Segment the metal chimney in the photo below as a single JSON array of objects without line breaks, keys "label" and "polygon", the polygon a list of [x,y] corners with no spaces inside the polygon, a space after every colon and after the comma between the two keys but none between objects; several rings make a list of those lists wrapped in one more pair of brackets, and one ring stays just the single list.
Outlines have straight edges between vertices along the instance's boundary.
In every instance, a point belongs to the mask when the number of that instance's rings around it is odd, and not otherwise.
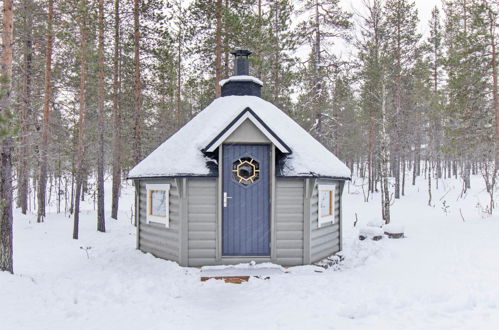
[{"label": "metal chimney", "polygon": [[248,50],[235,50],[230,52],[232,53],[230,54],[234,55],[234,75],[238,76],[239,75],[249,75],[249,61],[248,57],[252,54],[252,52]]},{"label": "metal chimney", "polygon": [[249,76],[249,56],[253,53],[248,50],[241,49],[232,51],[231,54],[234,55],[234,75],[220,82],[221,88],[221,96],[241,96],[248,95],[261,97],[261,92],[262,82],[257,78]]}]

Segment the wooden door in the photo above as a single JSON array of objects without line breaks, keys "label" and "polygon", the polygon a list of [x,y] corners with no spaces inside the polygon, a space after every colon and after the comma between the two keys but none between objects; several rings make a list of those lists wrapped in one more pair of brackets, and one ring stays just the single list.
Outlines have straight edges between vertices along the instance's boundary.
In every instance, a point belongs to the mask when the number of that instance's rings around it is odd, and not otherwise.
[{"label": "wooden door", "polygon": [[223,159],[222,234],[222,256],[270,256],[270,190],[269,186],[270,178],[270,145],[242,144],[223,144]]}]

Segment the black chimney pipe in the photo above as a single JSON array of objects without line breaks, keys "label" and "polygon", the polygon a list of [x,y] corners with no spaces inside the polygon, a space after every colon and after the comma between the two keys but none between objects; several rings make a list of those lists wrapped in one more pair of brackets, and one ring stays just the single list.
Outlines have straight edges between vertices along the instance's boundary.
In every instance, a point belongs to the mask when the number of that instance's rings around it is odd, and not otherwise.
[{"label": "black chimney pipe", "polygon": [[244,50],[240,49],[242,50],[237,50],[231,51],[231,54],[235,56],[234,61],[234,75],[238,76],[239,75],[249,75],[249,61],[248,56],[252,54],[252,52],[248,50]]},{"label": "black chimney pipe", "polygon": [[262,82],[253,77],[249,77],[249,61],[248,56],[252,54],[252,51],[240,49],[238,50],[231,51],[231,54],[235,56],[234,61],[234,76],[228,78],[220,82],[221,86],[221,96],[241,96],[248,95],[261,97],[261,92]]}]

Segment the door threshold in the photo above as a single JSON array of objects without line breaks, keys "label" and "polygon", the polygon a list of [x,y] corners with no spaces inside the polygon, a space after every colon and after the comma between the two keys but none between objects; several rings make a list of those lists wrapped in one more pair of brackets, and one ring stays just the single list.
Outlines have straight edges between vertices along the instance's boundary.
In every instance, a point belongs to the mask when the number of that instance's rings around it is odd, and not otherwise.
[{"label": "door threshold", "polygon": [[241,255],[243,256],[223,256],[220,258],[225,259],[251,259],[249,258],[258,259],[270,259],[270,255],[266,256],[247,256]]}]

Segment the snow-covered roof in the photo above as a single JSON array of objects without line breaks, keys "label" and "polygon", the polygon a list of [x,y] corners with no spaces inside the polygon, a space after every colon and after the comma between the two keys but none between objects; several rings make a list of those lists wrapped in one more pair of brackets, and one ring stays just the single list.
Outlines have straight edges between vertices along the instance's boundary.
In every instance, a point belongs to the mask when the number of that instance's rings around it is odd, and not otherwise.
[{"label": "snow-covered roof", "polygon": [[261,86],[263,86],[263,82],[259,79],[253,76],[247,75],[234,75],[236,76],[232,76],[226,79],[221,80],[219,83],[220,86],[223,86],[227,83],[231,81],[239,81],[237,82],[244,81],[250,81],[255,83]]},{"label": "snow-covered roof", "polygon": [[249,108],[258,118],[262,120],[271,131],[282,140],[291,151],[286,157],[280,172],[281,176],[310,176],[319,177],[350,178],[351,173],[348,167],[286,114],[275,106],[259,97],[253,96],[227,96],[216,99],[183,127],[157,148],[129,172],[129,178],[188,176],[207,176],[211,174],[207,164],[213,160],[207,157],[202,151],[226,128],[243,112]]}]

